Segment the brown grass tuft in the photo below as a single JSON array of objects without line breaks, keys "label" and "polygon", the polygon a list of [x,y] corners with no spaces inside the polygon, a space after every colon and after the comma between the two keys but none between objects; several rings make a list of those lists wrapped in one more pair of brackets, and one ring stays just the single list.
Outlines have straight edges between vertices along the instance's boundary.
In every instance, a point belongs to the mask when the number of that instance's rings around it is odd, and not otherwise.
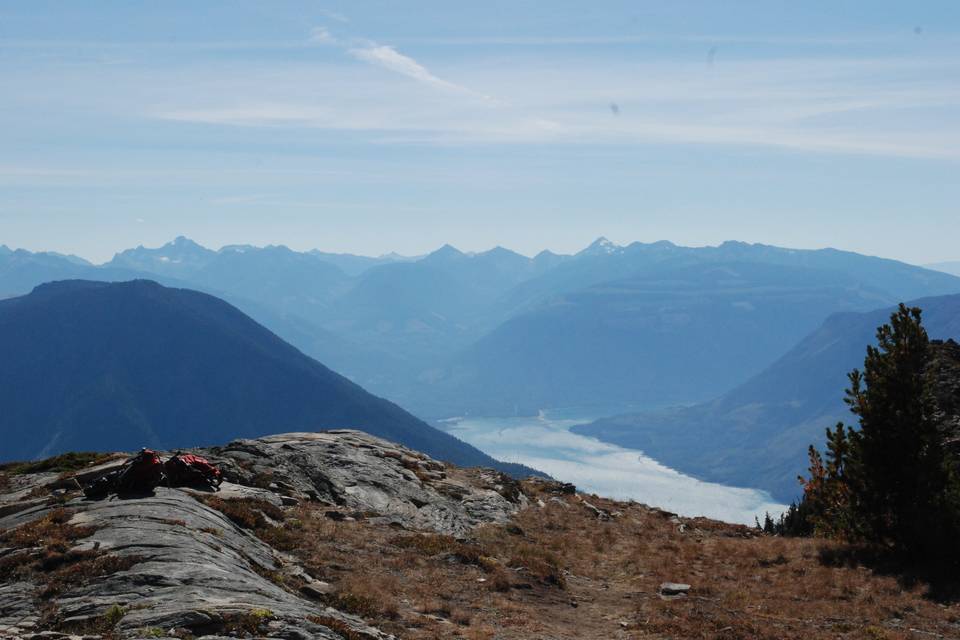
[{"label": "brown grass tuft", "polygon": [[216,496],[200,495],[196,498],[211,508],[222,513],[239,527],[246,529],[254,529],[270,526],[264,515],[275,521],[283,521],[285,517],[283,510],[272,503],[263,499],[253,498],[232,498],[224,499]]},{"label": "brown grass tuft", "polygon": [[22,462],[11,462],[0,465],[0,470],[11,475],[16,475],[46,472],[65,472],[78,471],[107,461],[114,458],[116,454],[110,453],[88,452],[71,452],[38,461]]},{"label": "brown grass tuft", "polygon": [[341,620],[328,616],[308,616],[308,620],[316,624],[326,627],[339,635],[345,640],[368,640],[368,635],[354,631],[351,627]]}]

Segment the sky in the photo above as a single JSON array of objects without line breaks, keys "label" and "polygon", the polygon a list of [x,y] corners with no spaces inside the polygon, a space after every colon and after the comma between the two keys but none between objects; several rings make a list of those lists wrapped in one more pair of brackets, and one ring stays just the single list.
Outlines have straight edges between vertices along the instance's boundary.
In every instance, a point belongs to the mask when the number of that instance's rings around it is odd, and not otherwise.
[{"label": "sky", "polygon": [[675,2],[392,1],[176,1],[153,2],[6,0],[0,8],[0,245],[77,254],[98,262],[131,245],[157,246],[184,234],[205,245],[273,244],[375,255],[393,251],[416,256],[448,243],[471,252],[502,245],[526,254],[577,251],[602,234],[617,243],[663,240],[696,247],[732,239],[802,248],[831,246],[920,264],[960,258],[960,3],[952,0],[904,3],[884,0]]}]

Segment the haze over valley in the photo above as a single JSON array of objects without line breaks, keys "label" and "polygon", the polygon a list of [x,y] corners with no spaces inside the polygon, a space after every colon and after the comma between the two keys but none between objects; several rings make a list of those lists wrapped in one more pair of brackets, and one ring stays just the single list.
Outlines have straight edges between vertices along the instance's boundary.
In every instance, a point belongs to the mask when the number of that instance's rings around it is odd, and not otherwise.
[{"label": "haze over valley", "polygon": [[[447,245],[424,256],[362,256],[244,245],[210,249],[181,236],[161,247],[126,249],[99,266],[76,257],[3,248],[0,252],[0,290],[13,297],[49,280],[153,280],[172,287],[194,289],[224,298],[307,355],[503,461],[517,461],[563,479],[588,478],[590,474],[569,464],[586,464],[554,441],[558,439],[617,455],[604,440],[641,465],[625,473],[581,482],[606,494],[645,500],[657,482],[672,486],[656,503],[669,506],[681,496],[700,496],[678,511],[693,513],[697,508],[741,522],[797,498],[796,476],[805,469],[804,446],[842,416],[843,373],[856,366],[872,330],[898,300],[924,299],[933,338],[960,338],[956,317],[960,277],[891,260],[829,249],[814,251],[727,242],[715,247],[685,248],[666,241],[619,246],[602,237],[573,256],[544,252],[530,258],[501,247],[469,254]],[[482,424],[499,433],[502,418],[534,418],[542,413],[585,416],[571,429],[580,435],[518,430],[507,440],[488,440]],[[635,479],[648,457],[693,477],[760,492],[747,499],[734,492],[719,500],[703,485],[686,485],[682,475],[643,484]],[[48,438],[47,454],[65,449]],[[607,462],[597,461],[592,473],[600,475]],[[43,286],[32,297],[45,297]]]}]

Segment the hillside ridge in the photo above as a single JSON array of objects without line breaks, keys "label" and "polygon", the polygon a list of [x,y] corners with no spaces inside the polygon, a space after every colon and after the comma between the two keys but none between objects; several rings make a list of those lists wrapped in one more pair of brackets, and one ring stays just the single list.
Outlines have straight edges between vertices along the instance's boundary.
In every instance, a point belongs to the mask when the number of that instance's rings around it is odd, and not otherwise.
[{"label": "hillside ridge", "polygon": [[530,470],[499,463],[480,451],[427,424],[387,400],[375,396],[306,355],[223,300],[201,292],[165,287],[148,279],[125,282],[63,281],[39,285],[28,295],[0,301],[0,400],[5,409],[0,418],[0,432],[7,444],[0,455],[6,459],[28,459],[76,449],[131,449],[143,445],[159,448],[208,444],[236,437],[254,437],[272,431],[311,431],[326,428],[359,428],[460,464],[492,466],[527,474]]}]

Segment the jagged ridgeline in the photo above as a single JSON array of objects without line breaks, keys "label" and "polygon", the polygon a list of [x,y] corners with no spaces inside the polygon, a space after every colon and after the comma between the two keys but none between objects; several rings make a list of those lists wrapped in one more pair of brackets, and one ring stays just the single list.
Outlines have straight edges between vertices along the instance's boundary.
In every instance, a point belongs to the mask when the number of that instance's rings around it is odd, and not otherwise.
[{"label": "jagged ridgeline", "polygon": [[419,416],[430,419],[464,415],[535,415],[538,410],[588,406],[590,416],[610,415],[632,407],[707,401],[747,380],[835,312],[873,310],[907,300],[960,292],[960,278],[900,262],[829,249],[810,251],[728,241],[716,247],[683,247],[666,242],[617,244],[601,239],[572,256],[545,252],[529,258],[501,247],[467,254],[447,245],[425,256],[369,258],[312,251],[300,252],[281,246],[227,246],[213,251],[182,237],[161,247],[127,249],[100,266],[70,256],[0,249],[0,297],[25,294],[40,283],[68,278],[113,281],[147,278],[168,286],[204,291],[230,302],[291,344],[374,393],[389,398]]},{"label": "jagged ridgeline", "polygon": [[133,450],[145,446],[163,448],[199,445],[286,431],[314,431],[327,428],[356,428],[401,443],[439,458],[467,466],[485,465],[523,472],[529,471],[500,464],[478,450],[430,426],[394,404],[373,395],[288,344],[226,302],[201,292],[164,287],[152,281],[115,282],[65,281],[41,285],[28,295],[0,301],[0,435],[4,443],[0,456],[3,460],[30,459],[72,450]]}]

